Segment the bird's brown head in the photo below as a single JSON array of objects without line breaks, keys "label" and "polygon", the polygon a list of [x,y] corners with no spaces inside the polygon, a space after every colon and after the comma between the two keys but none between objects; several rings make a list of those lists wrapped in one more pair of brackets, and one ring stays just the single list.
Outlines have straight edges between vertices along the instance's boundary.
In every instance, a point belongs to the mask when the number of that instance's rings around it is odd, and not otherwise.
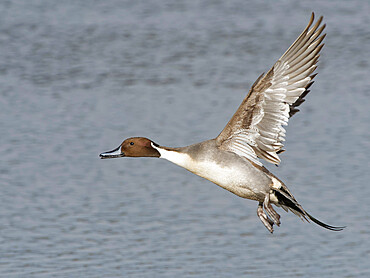
[{"label": "bird's brown head", "polygon": [[157,149],[153,148],[152,144],[155,146],[159,146],[147,138],[141,137],[133,137],[125,140],[122,143],[119,147],[111,151],[105,152],[100,154],[100,158],[105,159],[109,158],[128,157],[160,157],[160,154]]}]

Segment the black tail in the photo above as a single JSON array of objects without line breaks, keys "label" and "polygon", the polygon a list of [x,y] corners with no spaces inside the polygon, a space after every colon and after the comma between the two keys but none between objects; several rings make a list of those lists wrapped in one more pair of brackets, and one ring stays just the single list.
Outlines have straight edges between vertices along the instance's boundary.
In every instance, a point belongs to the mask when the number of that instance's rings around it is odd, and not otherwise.
[{"label": "black tail", "polygon": [[346,226],[332,226],[324,223],[315,218],[305,211],[302,206],[298,203],[290,193],[285,191],[282,187],[281,189],[274,189],[275,196],[276,196],[278,200],[280,205],[286,210],[288,209],[290,210],[301,218],[304,219],[309,222],[308,218],[307,217],[312,221],[318,225],[329,230],[334,231],[339,231],[343,230]]},{"label": "black tail", "polygon": [[319,225],[320,225],[320,226],[332,231],[340,231],[344,229],[346,227],[344,226],[332,226],[324,223],[315,218],[309,214],[310,213],[305,212],[306,214],[309,218],[311,220],[315,223]]}]

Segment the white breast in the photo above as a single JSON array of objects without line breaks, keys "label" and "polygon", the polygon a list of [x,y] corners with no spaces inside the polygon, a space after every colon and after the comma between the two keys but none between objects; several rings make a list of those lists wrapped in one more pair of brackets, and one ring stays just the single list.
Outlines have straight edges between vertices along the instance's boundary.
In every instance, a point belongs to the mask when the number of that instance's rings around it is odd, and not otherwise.
[{"label": "white breast", "polygon": [[174,151],[166,150],[157,146],[156,148],[160,153],[162,158],[167,160],[186,169],[195,174],[206,179],[239,196],[246,198],[250,198],[251,195],[255,195],[255,190],[260,191],[260,188],[249,188],[246,184],[253,184],[249,181],[250,177],[246,171],[238,171],[238,169],[234,167],[222,166],[214,161],[206,160],[197,161],[192,159],[188,154]]}]

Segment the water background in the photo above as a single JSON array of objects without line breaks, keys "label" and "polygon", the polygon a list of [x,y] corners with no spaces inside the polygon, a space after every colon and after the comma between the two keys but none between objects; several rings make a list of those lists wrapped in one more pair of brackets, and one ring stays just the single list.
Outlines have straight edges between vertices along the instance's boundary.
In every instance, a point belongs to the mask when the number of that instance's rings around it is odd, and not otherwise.
[{"label": "water background", "polygon": [[[0,1],[0,277],[369,277],[370,273],[370,183],[370,131],[369,71],[370,43],[370,1],[50,1],[16,1]],[[145,136],[162,145],[184,146],[217,136],[237,108],[251,85],[261,73],[269,69],[309,22],[311,10],[325,17],[327,37],[312,90],[300,112],[293,117],[287,130],[286,152],[282,156],[281,167],[267,166],[285,182],[306,210],[328,224],[348,226],[343,232],[335,233],[301,221],[294,215],[281,210],[282,224],[271,236],[256,216],[257,203],[240,198],[168,162],[156,159],[124,159],[100,160],[98,154],[116,147],[128,136]]]}]

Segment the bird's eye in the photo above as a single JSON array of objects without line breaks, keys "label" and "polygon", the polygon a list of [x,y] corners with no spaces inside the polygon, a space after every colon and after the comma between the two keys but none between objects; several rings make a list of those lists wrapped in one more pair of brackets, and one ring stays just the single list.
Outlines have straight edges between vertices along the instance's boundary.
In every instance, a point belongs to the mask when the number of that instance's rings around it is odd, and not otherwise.
[{"label": "bird's eye", "polygon": [[134,142],[130,142],[130,145],[134,145]]}]

